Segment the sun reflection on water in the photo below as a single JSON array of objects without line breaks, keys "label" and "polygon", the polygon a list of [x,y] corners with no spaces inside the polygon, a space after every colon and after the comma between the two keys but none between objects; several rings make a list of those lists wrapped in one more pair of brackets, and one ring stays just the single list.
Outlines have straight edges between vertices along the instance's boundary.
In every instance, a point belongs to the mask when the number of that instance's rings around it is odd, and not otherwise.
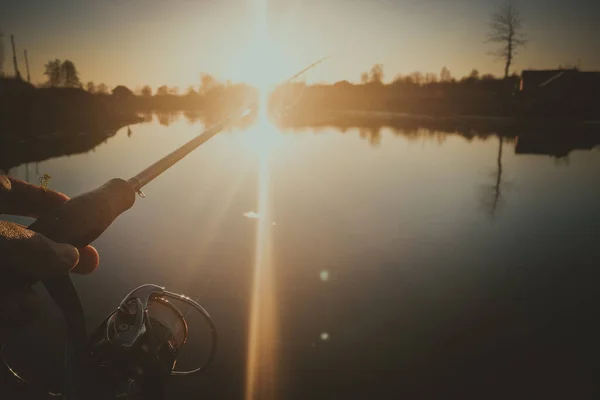
[{"label": "sun reflection on water", "polygon": [[248,145],[258,158],[259,165],[258,194],[258,209],[250,215],[256,218],[257,224],[257,229],[253,277],[250,307],[250,322],[248,344],[246,379],[246,400],[276,398],[277,378],[278,321],[275,307],[276,299],[274,267],[272,255],[272,230],[274,225],[269,206],[269,162],[270,156],[282,139],[276,129],[268,119],[264,100],[266,95],[263,91],[259,110],[258,121],[250,131],[244,133]]}]

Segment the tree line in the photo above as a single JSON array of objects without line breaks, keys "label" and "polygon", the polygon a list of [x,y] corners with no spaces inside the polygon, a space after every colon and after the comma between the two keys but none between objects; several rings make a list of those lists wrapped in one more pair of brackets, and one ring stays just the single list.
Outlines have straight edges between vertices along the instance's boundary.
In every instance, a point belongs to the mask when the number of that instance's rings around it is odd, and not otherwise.
[{"label": "tree line", "polygon": [[[513,3],[507,3],[499,8],[491,15],[486,42],[496,44],[500,46],[492,53],[504,61],[504,79],[509,79],[510,69],[518,52],[526,43],[525,37],[523,33],[523,21],[518,8]],[[54,59],[46,63],[44,75],[48,78],[43,86],[50,87],[81,88],[91,93],[98,94],[109,94],[110,89],[104,83],[96,84],[90,81],[83,85],[74,62],[67,60]],[[457,80],[453,78],[448,68],[444,66],[439,74],[431,73],[415,72],[405,75],[398,74],[392,79],[391,86],[408,85],[416,85],[420,86],[438,83],[466,83],[478,81],[491,81],[496,79],[492,74],[481,75],[477,69],[473,69],[469,75]],[[230,82],[223,84],[208,74],[201,74],[199,87],[189,86],[185,92],[185,96],[206,95],[212,91],[219,91],[232,86]],[[136,89],[134,93],[142,97],[160,96],[176,96],[180,94],[179,88],[162,85],[156,89],[155,94],[149,84]],[[384,68],[382,64],[374,64],[370,70],[361,74],[360,83],[364,85],[382,85],[384,80]]]},{"label": "tree line", "polygon": [[[401,74],[395,75],[390,84],[395,86],[402,84],[420,85],[420,86],[437,83],[465,83],[479,81],[487,81],[520,77],[517,73],[501,78],[497,77],[492,74],[482,74],[475,68],[467,75],[459,79],[453,77],[449,69],[445,65],[441,70],[439,74],[433,73],[425,73],[417,71],[405,75]],[[383,64],[374,64],[368,72],[361,73],[360,79],[361,85],[384,85],[384,68]],[[339,84],[346,81],[340,81],[336,83]]]},{"label": "tree line", "polygon": [[[96,84],[92,80],[84,84],[80,81],[79,73],[73,61],[67,60],[63,61],[56,59],[48,62],[45,67],[46,82],[41,86],[48,87],[81,88],[92,94],[110,94],[111,90],[105,83]],[[449,70],[445,65],[438,74],[429,72],[427,73],[416,71],[405,75],[401,74],[396,74],[389,85],[395,86],[405,84],[422,86],[437,83],[466,83],[478,81],[488,81],[502,79],[490,74],[481,75],[477,69],[473,69],[468,75],[458,79],[454,78]],[[203,73],[200,77],[200,82],[198,86],[190,85],[183,94],[187,96],[196,95],[205,95],[212,91],[217,91],[234,86],[231,82],[220,82],[211,75]],[[148,84],[135,89],[132,93],[142,97],[161,96],[178,96],[182,94],[179,87],[175,86],[161,85],[154,91]],[[368,72],[363,72],[360,77],[360,84],[365,85],[384,85],[384,64],[374,64]],[[335,84],[349,83],[345,81],[339,81]],[[518,78],[517,74],[513,73],[512,78]]]},{"label": "tree line", "polygon": [[[97,84],[92,81],[83,84],[80,79],[78,70],[73,61],[67,60],[54,59],[46,62],[44,73],[46,80],[41,86],[55,88],[79,88],[93,94],[108,95],[112,91],[106,84],[102,83]],[[198,86],[190,85],[185,92],[185,96],[196,95],[207,95],[210,91],[223,89],[234,86],[229,80],[225,83],[219,82],[214,76],[204,73],[200,74],[200,83]],[[142,97],[161,96],[176,96],[180,95],[180,89],[176,86],[161,85],[154,91],[148,84],[135,89],[132,93]]]},{"label": "tree line", "polygon": [[[209,74],[205,73],[200,73],[200,84],[197,86],[189,85],[184,93],[186,96],[205,95],[212,91],[218,91],[235,86],[229,81],[223,83],[218,81],[216,78]],[[160,85],[154,93],[152,89],[149,85],[145,85],[135,90],[135,94],[145,97],[156,96],[176,96],[180,95],[180,88],[176,86]]]}]

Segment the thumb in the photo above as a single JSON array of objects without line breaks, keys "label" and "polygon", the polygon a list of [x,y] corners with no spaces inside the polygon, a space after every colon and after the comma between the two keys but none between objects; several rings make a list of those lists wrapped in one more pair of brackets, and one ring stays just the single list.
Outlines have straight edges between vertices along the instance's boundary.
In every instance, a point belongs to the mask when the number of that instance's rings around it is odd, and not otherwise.
[{"label": "thumb", "polygon": [[8,271],[2,271],[16,273],[40,280],[56,274],[67,273],[78,263],[79,253],[77,249],[69,244],[57,243],[40,234],[29,230],[22,226],[10,222],[0,221],[0,253],[5,261],[3,269]]}]

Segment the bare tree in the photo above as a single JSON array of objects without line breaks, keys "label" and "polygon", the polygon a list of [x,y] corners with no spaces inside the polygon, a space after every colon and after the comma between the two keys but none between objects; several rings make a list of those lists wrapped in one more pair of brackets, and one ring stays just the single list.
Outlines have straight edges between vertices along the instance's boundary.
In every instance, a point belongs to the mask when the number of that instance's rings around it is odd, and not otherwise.
[{"label": "bare tree", "polygon": [[518,53],[518,49],[527,43],[523,33],[523,20],[517,7],[511,3],[504,5],[491,15],[490,28],[487,39],[487,43],[500,43],[502,47],[493,54],[499,57],[505,61],[505,78],[508,78],[511,66],[515,57]]},{"label": "bare tree", "polygon": [[496,172],[493,175],[494,180],[491,184],[485,185],[483,187],[481,202],[484,209],[490,216],[493,219],[495,215],[502,197],[502,181],[503,167],[502,163],[503,147],[504,139],[502,135],[498,135],[499,143],[497,158],[496,162],[497,166]]}]

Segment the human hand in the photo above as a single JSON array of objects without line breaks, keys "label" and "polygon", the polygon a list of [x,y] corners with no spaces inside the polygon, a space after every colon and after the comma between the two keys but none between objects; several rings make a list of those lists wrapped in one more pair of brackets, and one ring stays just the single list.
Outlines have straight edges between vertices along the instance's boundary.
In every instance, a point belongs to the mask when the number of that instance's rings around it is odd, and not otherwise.
[{"label": "human hand", "polygon": [[[69,244],[57,243],[18,224],[6,221],[0,221],[0,281],[3,285],[0,295],[0,343],[4,342],[18,329],[32,320],[37,309],[37,298],[31,287],[32,283],[55,275],[71,272],[85,274],[93,272],[98,265],[99,258],[96,250],[90,246],[78,249]],[[0,214],[20,215],[36,218],[61,205],[69,199],[66,195],[12,178],[0,175]]]}]

